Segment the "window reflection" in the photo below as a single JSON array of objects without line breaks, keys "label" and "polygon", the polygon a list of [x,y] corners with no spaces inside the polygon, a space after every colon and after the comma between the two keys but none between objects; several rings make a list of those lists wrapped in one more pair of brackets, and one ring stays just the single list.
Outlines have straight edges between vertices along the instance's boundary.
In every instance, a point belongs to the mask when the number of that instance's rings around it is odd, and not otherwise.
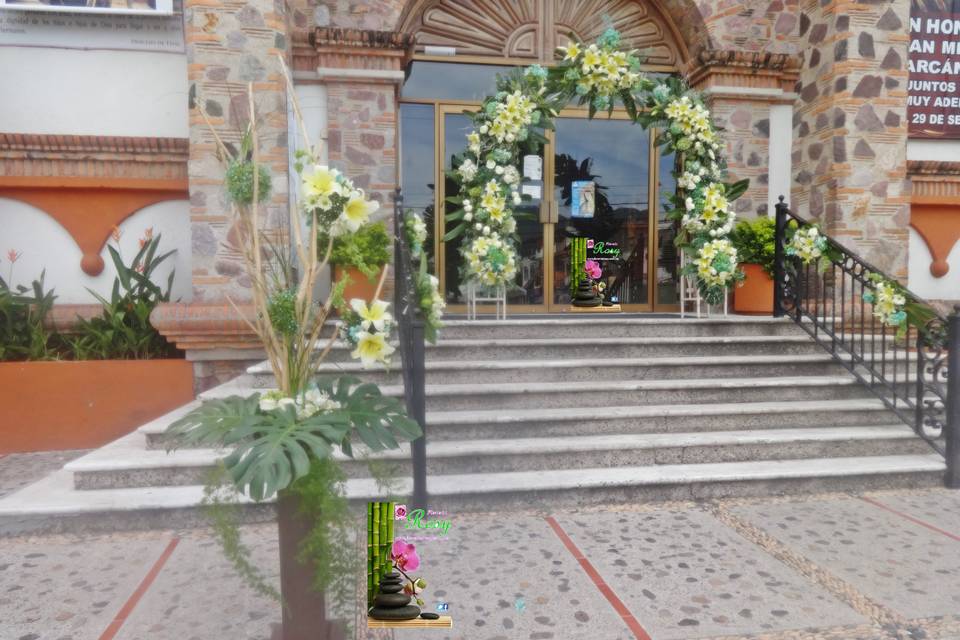
[{"label": "window reflection", "polygon": [[401,98],[406,99],[424,98],[432,100],[457,100],[481,102],[488,96],[496,93],[496,74],[506,74],[515,67],[483,64],[471,64],[424,61],[415,61],[409,65],[405,82],[401,89]]},{"label": "window reflection", "polygon": [[428,231],[428,238],[425,246],[428,257],[428,269],[435,273],[434,239],[435,233],[435,132],[434,109],[433,105],[407,104],[400,104],[400,182],[402,191],[404,208],[418,212],[424,218]]},{"label": "window reflection", "polygon": [[[646,131],[626,120],[588,120],[581,118],[557,118],[556,123],[556,148],[554,160],[555,194],[559,207],[559,223],[555,231],[554,288],[554,302],[558,304],[570,303],[573,284],[571,258],[571,246],[573,238],[583,238],[620,251],[596,256],[600,262],[609,297],[625,304],[647,304],[647,254],[650,229],[648,211],[649,136]],[[578,181],[595,182],[594,215],[588,218],[574,217],[573,184]]]}]

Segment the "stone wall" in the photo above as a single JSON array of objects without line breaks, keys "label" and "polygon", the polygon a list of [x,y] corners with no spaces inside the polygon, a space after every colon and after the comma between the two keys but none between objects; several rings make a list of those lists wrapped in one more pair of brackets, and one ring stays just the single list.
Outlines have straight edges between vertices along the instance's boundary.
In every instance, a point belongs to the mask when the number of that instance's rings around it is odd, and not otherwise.
[{"label": "stone wall", "polygon": [[822,6],[815,0],[805,0],[801,12],[800,35],[805,57],[797,89],[800,96],[794,119],[792,204],[797,213],[820,220],[828,232],[888,273],[900,278],[906,277],[907,227],[909,219],[909,185],[906,172],[906,72],[908,0],[867,4],[833,3]]},{"label": "stone wall", "polygon": [[[198,104],[208,114],[221,139],[229,145],[237,145],[249,120],[247,86],[252,82],[259,121],[259,141],[261,161],[269,166],[273,177],[271,199],[262,210],[264,227],[280,231],[287,225],[287,123],[285,89],[277,57],[286,53],[286,15],[283,0],[253,0],[246,2],[223,0],[186,0],[184,4],[191,107]],[[189,166],[193,262],[193,302],[223,304],[227,296],[238,302],[250,299],[250,284],[235,246],[236,232],[222,185],[224,170],[218,157],[215,139],[197,109],[192,109],[190,117],[190,151]]]}]

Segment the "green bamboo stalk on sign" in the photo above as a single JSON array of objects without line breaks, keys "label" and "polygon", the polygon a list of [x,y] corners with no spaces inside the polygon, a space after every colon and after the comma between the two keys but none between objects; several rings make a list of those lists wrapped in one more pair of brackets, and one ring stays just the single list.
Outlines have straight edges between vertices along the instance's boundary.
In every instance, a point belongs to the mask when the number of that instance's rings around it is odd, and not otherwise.
[{"label": "green bamboo stalk on sign", "polygon": [[380,507],[381,511],[380,532],[379,538],[380,542],[380,554],[383,559],[381,565],[379,579],[382,579],[391,569],[391,564],[389,561],[389,554],[390,550],[387,539],[387,528],[389,520],[392,518],[392,514],[388,510],[389,503],[381,502]]},{"label": "green bamboo stalk on sign", "polygon": [[367,502],[367,594],[368,606],[372,605],[374,590],[374,585],[373,558],[374,548],[372,543],[373,515],[374,503]]},{"label": "green bamboo stalk on sign", "polygon": [[372,541],[373,561],[373,597],[375,597],[379,587],[379,581],[381,574],[381,563],[382,561],[381,554],[380,533],[381,503],[373,503]]}]

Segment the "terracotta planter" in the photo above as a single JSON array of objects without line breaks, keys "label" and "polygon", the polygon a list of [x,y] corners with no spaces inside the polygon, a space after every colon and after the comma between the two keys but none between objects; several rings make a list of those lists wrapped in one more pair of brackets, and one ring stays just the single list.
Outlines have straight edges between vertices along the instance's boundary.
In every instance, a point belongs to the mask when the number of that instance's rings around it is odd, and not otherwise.
[{"label": "terracotta planter", "polygon": [[99,447],[192,400],[193,396],[193,363],[180,359],[164,360],[132,360],[9,362],[0,363],[0,387],[3,391],[3,401],[0,405],[0,453],[74,449]]},{"label": "terracotta planter", "polygon": [[343,296],[346,301],[356,298],[362,299],[368,302],[374,299],[377,286],[382,270],[376,274],[374,278],[370,279],[356,268],[350,267],[342,267],[336,264],[334,267],[334,282],[338,282],[345,273],[349,278],[350,282],[345,288]]},{"label": "terracotta planter", "polygon": [[744,314],[772,314],[773,308],[774,283],[772,278],[767,274],[759,264],[747,263],[740,265],[745,275],[745,280],[735,289],[734,298],[734,312]]}]

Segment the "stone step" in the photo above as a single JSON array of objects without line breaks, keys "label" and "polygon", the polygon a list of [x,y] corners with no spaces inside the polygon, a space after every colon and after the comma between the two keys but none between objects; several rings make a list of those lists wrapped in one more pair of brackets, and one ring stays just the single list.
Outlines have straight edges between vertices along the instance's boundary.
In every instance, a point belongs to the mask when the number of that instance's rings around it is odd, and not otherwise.
[{"label": "stone step", "polygon": [[608,316],[527,318],[518,316],[503,320],[476,320],[446,319],[440,333],[441,339],[540,338],[546,337],[561,338],[580,338],[599,333],[607,337],[676,337],[717,336],[796,335],[799,329],[791,319],[759,316],[734,316],[710,318],[655,318],[620,315]]},{"label": "stone step", "polygon": [[[771,377],[780,376],[837,375],[845,370],[827,352],[792,356],[788,361],[779,356],[764,355],[746,356],[739,355],[706,357],[696,356],[658,358],[627,358],[613,357],[576,359],[522,360],[475,360],[429,361],[425,363],[426,384],[458,383],[557,382],[608,380],[658,380],[706,377],[715,378]],[[322,363],[317,369],[320,376],[352,375],[382,385],[400,385],[403,378],[398,362],[389,371],[364,369],[359,362]],[[252,387],[271,388],[275,386],[274,377],[268,363],[264,362],[247,368]]]},{"label": "stone step", "polygon": [[[631,337],[616,338],[587,336],[575,338],[553,338],[549,337],[516,339],[501,338],[481,339],[440,339],[436,345],[426,344],[426,360],[545,360],[597,358],[607,356],[626,358],[645,358],[682,356],[778,355],[782,357],[805,354],[821,354],[825,351],[804,333],[795,335],[763,336],[671,337],[667,338]],[[351,362],[351,347],[338,341],[329,352],[326,362]]]},{"label": "stone step", "polygon": [[[811,428],[849,426],[875,426],[896,423],[897,419],[877,398],[842,400],[817,400],[728,403],[687,405],[608,406],[600,412],[593,408],[568,408],[456,411],[434,411],[427,414],[428,441],[498,439],[544,437],[556,438],[587,435],[673,433],[744,430],[750,429]],[[145,436],[148,450],[166,448],[165,430],[171,421],[182,416],[187,410],[182,409],[145,424],[138,431]]]},{"label": "stone step", "polygon": [[[427,442],[427,470],[430,475],[673,464],[760,460],[916,454],[928,453],[931,448],[902,423],[880,426],[788,429],[662,434],[587,435],[564,438],[523,438]],[[171,452],[144,450],[143,434],[133,434],[67,464],[64,468],[74,473],[75,489],[86,490],[202,484],[223,452],[210,449],[190,449]],[[366,458],[390,462],[398,478],[412,475],[409,444],[400,449],[368,454],[358,447],[356,460],[337,454],[349,478],[370,477]]]},{"label": "stone step", "polygon": [[[945,463],[938,454],[884,456],[664,465],[468,474],[429,476],[430,508],[452,511],[545,507],[583,506],[602,503],[713,498],[832,491],[862,491],[942,484]],[[72,473],[63,469],[44,479],[0,500],[0,536],[46,533],[108,532],[126,529],[175,528],[210,524],[202,510],[203,487],[195,485],[177,487],[79,490],[72,485]],[[356,505],[382,495],[374,479],[353,479],[346,481],[346,496]],[[246,500],[245,520],[264,521],[275,517],[271,504],[250,505]],[[409,496],[412,482],[405,478],[397,489],[398,496]]]},{"label": "stone step", "polygon": [[[812,376],[749,378],[710,378],[675,380],[611,380],[597,379],[585,382],[530,382],[426,385],[427,411],[468,411],[496,407],[500,409],[526,409],[596,407],[598,411],[607,406],[682,404],[702,404],[718,402],[761,402],[778,400],[833,399],[863,398],[870,395],[870,391],[850,374],[833,376]],[[259,390],[238,385],[223,386],[202,394],[201,399],[236,395],[247,396]],[[402,397],[403,387],[381,386],[383,395]]]}]

